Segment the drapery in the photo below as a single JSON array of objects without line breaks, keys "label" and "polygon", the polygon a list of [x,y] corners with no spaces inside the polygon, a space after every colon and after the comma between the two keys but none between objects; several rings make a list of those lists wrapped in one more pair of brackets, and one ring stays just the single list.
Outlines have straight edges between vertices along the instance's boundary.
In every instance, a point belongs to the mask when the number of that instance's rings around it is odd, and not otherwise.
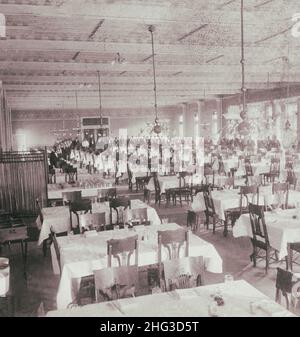
[{"label": "drapery", "polygon": [[38,199],[42,206],[47,204],[47,183],[46,176],[47,170],[44,150],[39,152],[2,152],[0,155],[0,208],[15,214],[37,214],[36,199]]}]

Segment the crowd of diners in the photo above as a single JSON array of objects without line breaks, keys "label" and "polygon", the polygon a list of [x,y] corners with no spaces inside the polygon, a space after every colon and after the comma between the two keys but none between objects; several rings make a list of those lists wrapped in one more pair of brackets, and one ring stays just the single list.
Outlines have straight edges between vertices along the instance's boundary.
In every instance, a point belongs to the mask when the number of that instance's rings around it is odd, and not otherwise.
[{"label": "crowd of diners", "polygon": [[[116,153],[116,163],[103,164],[108,158],[104,156],[110,152],[106,151],[108,146],[105,142],[105,137],[101,143],[100,141],[96,143],[90,142],[85,138],[81,143],[78,138],[70,140],[65,140],[55,144],[49,156],[49,161],[50,169],[60,167],[60,160],[68,161],[73,160],[81,162],[83,166],[87,168],[89,173],[94,173],[104,171],[103,174],[111,176],[111,172],[116,172],[116,176],[119,177],[123,175],[117,173],[118,167],[111,169],[118,162],[119,150]],[[220,138],[218,142],[213,142],[210,137],[204,137],[204,147],[205,163],[214,166],[214,162],[222,162],[222,159],[233,157],[238,157],[256,155],[263,156],[270,152],[279,153],[283,150],[279,141],[275,135],[264,140],[255,141],[249,137],[245,138],[228,138],[224,137]],[[148,170],[152,167],[147,153],[140,152],[136,162],[139,166],[143,159],[147,163],[149,159]],[[171,169],[169,173],[174,175],[174,161],[177,159],[173,157],[174,152],[171,146],[169,150],[170,165]],[[296,145],[289,149],[285,154],[293,154],[296,150]],[[119,142],[119,138],[113,138],[112,143],[118,148]],[[195,146],[193,152],[193,160],[195,163]],[[132,152],[128,151],[128,158],[132,157]],[[99,157],[102,157],[102,164],[99,164]],[[150,149],[152,144],[149,141],[148,145]],[[130,138],[126,141],[128,146]],[[161,156],[161,147],[160,154]]]}]

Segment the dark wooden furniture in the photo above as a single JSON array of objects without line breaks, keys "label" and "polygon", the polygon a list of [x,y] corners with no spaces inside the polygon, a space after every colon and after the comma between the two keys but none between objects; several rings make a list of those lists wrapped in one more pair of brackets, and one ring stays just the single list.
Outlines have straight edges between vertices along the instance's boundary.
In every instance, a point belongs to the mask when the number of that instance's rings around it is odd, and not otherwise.
[{"label": "dark wooden furniture", "polygon": [[138,265],[138,236],[136,235],[137,236],[132,236],[127,238],[121,239],[112,239],[107,241],[108,263],[108,267],[111,267],[113,258],[117,260],[119,266],[130,265],[132,255],[134,255],[134,265]]},{"label": "dark wooden furniture", "polygon": [[[249,203],[249,212],[252,232],[252,236],[251,240],[253,248],[253,252],[250,258],[253,262],[254,267],[256,267],[256,263],[258,258],[265,258],[266,261],[265,270],[267,274],[269,268],[270,260],[274,258],[270,253],[274,252],[275,260],[278,261],[277,253],[270,245],[269,238],[264,216],[264,206],[256,205]],[[261,250],[265,252],[265,257],[260,254]]]},{"label": "dark wooden furniture", "polygon": [[280,268],[277,268],[276,285],[276,293],[275,300],[276,302],[281,304],[281,297],[282,295],[285,299],[286,303],[286,307],[289,311],[291,303],[293,306],[295,309],[299,300],[299,299],[294,297],[293,295],[294,291],[299,292],[300,288],[300,281],[292,272],[284,270]]}]

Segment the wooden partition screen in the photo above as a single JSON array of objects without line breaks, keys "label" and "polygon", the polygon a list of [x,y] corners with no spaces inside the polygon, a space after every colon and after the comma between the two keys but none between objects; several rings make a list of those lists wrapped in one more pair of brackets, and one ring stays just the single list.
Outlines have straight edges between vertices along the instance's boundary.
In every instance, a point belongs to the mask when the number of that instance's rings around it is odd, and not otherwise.
[{"label": "wooden partition screen", "polygon": [[2,82],[0,82],[0,152],[3,151],[10,151],[12,148],[12,126],[11,115],[11,111],[7,104],[6,94],[5,91],[2,86]]},{"label": "wooden partition screen", "polygon": [[0,152],[0,208],[18,215],[37,214],[36,203],[37,197],[42,205],[46,205],[47,201],[47,155],[46,151],[41,151],[37,152]]}]

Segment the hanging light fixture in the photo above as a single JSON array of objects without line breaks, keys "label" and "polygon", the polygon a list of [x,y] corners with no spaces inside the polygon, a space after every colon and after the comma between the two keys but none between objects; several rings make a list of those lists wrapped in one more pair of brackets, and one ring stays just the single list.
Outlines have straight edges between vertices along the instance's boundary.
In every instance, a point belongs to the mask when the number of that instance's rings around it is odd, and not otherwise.
[{"label": "hanging light fixture", "polygon": [[153,34],[155,30],[155,27],[152,25],[151,24],[148,28],[149,32],[151,33],[152,53],[152,60],[153,72],[154,92],[154,101],[155,119],[153,129],[152,131],[157,134],[160,134],[161,132],[161,126],[158,119],[157,99],[157,93],[156,78],[155,59],[154,42],[154,38]]},{"label": "hanging light fixture", "polygon": [[239,134],[244,136],[249,134],[249,130],[250,124],[248,120],[247,112],[246,99],[246,95],[247,89],[245,85],[245,58],[244,37],[244,0],[241,0],[241,61],[240,61],[242,69],[242,86],[241,90],[242,94],[242,110],[240,114],[242,121],[238,126],[238,130]]},{"label": "hanging light fixture", "polygon": [[101,138],[103,135],[103,126],[102,109],[102,105],[101,88],[101,82],[100,71],[97,71],[98,77],[98,81],[99,97],[99,113],[100,121],[99,119],[100,134]]}]

